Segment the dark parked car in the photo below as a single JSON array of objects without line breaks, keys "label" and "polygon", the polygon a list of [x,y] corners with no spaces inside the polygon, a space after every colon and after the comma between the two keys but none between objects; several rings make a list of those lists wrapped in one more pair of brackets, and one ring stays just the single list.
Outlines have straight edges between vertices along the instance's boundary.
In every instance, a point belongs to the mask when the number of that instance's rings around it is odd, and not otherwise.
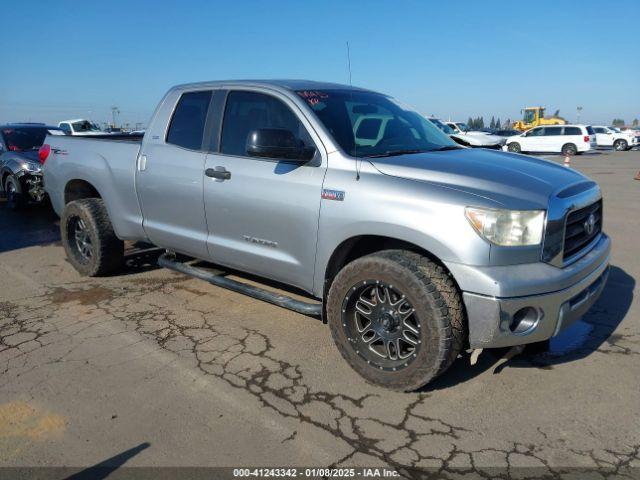
[{"label": "dark parked car", "polygon": [[501,137],[505,137],[505,138],[513,136],[518,135],[523,132],[511,129],[501,129],[499,130],[495,130],[494,129],[493,134]]},{"label": "dark parked car", "polygon": [[14,210],[28,203],[40,203],[45,199],[46,195],[42,185],[42,176],[39,158],[39,150],[48,134],[64,134],[59,128],[43,124],[30,123],[12,124],[0,126],[0,190],[4,191],[7,197],[8,206]]}]

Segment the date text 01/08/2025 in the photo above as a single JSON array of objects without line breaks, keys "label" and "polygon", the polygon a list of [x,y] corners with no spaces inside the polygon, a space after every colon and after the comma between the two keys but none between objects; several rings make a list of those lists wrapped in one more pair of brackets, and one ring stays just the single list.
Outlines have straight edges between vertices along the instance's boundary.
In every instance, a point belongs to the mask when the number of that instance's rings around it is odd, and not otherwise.
[{"label": "date text 01/08/2025", "polygon": [[233,478],[249,477],[274,478],[274,477],[283,478],[388,478],[399,477],[399,473],[395,470],[387,468],[289,468],[238,468],[233,470]]}]

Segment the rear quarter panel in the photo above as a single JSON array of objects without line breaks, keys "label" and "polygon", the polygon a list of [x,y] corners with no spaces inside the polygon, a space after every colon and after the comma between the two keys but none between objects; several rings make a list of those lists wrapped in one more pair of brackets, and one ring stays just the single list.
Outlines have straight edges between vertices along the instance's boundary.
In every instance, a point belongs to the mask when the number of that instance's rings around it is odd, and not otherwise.
[{"label": "rear quarter panel", "polygon": [[72,137],[48,136],[45,142],[51,145],[52,151],[43,168],[45,188],[50,197],[54,209],[58,215],[62,214],[65,204],[65,190],[70,181],[77,180],[86,181],[96,189],[104,201],[117,236],[124,240],[142,240],[146,239],[142,225],[142,214],[137,198],[135,184],[135,170],[140,144],[136,142],[93,139],[85,137]]}]

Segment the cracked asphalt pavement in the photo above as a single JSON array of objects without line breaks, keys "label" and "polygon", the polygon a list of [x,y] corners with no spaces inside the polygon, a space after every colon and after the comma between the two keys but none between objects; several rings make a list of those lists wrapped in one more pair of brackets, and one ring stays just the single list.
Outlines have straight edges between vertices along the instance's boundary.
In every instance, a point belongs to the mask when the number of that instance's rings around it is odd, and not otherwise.
[{"label": "cracked asphalt pavement", "polygon": [[579,472],[590,471],[591,478],[636,477],[640,469],[640,305],[636,278],[640,278],[640,182],[632,179],[640,168],[640,151],[575,156],[571,165],[601,183],[605,199],[605,229],[613,240],[612,272],[602,298],[584,318],[543,349],[529,348],[509,359],[506,350],[484,351],[472,367],[469,352],[462,355],[445,375],[419,393],[401,394],[370,386],[346,365],[333,345],[327,327],[319,321],[154,266],[160,251],[143,245],[128,245],[126,270],[109,278],[81,278],[67,262],[59,240],[57,217],[46,208],[33,208],[21,214],[11,213],[0,200],[0,466],[92,466],[137,447],[125,466],[345,466],[390,466],[406,477],[480,478],[509,477],[584,478]]}]

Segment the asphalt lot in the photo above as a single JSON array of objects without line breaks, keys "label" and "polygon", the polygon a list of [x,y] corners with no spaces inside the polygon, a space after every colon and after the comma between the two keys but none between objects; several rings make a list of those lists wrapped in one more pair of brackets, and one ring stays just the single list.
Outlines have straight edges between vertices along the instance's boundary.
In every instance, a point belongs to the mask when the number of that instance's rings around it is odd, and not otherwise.
[{"label": "asphalt lot", "polygon": [[346,365],[333,345],[327,327],[320,322],[154,266],[158,251],[131,246],[123,274],[103,279],[82,279],[66,261],[59,240],[56,216],[44,207],[17,216],[0,203],[0,466],[89,466],[97,464],[135,466],[382,466],[451,469],[462,468],[464,473],[485,475],[497,466],[526,475],[548,473],[550,478],[575,475],[574,467],[597,468],[612,474],[640,470],[640,304],[637,280],[640,276],[640,182],[632,179],[640,169],[640,151],[599,153],[574,157],[571,165],[600,183],[605,196],[605,229],[613,240],[612,272],[603,296],[585,318],[551,343],[549,352],[529,351],[505,360],[505,350],[483,352],[473,367],[467,353],[459,358],[448,373],[420,393],[398,394],[368,385]]}]

